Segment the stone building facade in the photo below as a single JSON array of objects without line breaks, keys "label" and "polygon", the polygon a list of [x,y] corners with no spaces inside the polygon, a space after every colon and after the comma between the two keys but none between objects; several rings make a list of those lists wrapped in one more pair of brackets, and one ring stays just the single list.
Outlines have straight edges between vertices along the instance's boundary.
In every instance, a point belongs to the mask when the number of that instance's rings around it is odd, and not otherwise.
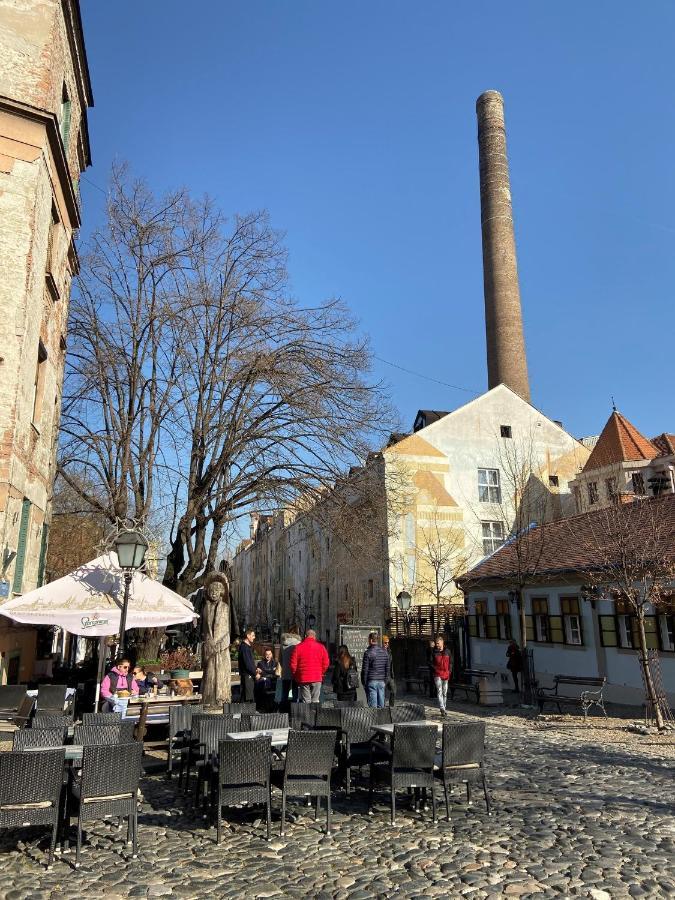
[{"label": "stone building facade", "polygon": [[[413,433],[395,436],[339,489],[352,500],[334,504],[332,514],[326,515],[320,507],[297,514],[288,511],[264,517],[254,516],[251,537],[242,543],[233,559],[233,578],[236,603],[242,617],[255,624],[304,625],[309,614],[315,617],[317,632],[328,642],[336,641],[339,624],[367,624],[385,626],[401,590],[411,594],[414,605],[463,603],[453,578],[502,545],[514,527],[513,484],[509,484],[509,468],[527,466],[529,480],[547,501],[540,507],[547,519],[559,518],[575,511],[568,485],[584,466],[590,450],[505,385],[500,385],[452,412],[418,412]],[[365,493],[352,486],[368,472],[371,487]]]},{"label": "stone building facade", "polygon": [[[93,102],[78,0],[0,0],[0,310],[0,578],[0,592],[9,597],[35,588],[44,577],[66,345],[69,289],[78,264],[74,238],[80,225],[79,174],[91,163],[86,112]],[[16,628],[0,619],[0,652],[3,656],[0,680],[23,681],[31,676],[36,637],[34,630]]]}]

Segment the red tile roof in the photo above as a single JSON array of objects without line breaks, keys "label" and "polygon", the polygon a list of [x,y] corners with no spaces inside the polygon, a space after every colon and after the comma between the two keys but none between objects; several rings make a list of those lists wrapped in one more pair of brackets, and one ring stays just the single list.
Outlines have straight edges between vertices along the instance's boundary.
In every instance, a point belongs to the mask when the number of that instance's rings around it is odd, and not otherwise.
[{"label": "red tile roof", "polygon": [[636,429],[625,417],[615,410],[610,416],[592,452],[583,469],[584,473],[618,462],[642,460],[649,460],[661,455],[657,447]]},{"label": "red tile roof", "polygon": [[[506,581],[517,586],[518,576],[527,573],[527,580],[551,577],[557,574],[592,571],[598,566],[598,547],[607,528],[608,517],[613,507],[570,517],[524,531],[519,539],[510,540],[494,553],[480,562],[458,581],[463,590],[473,589],[488,581]],[[658,516],[658,540],[664,554],[675,557],[675,494],[669,494],[662,497],[639,500],[621,507],[621,524],[635,533],[635,542],[640,540],[640,532],[644,533],[646,542],[651,528],[651,513]]]},{"label": "red tile roof", "polygon": [[675,455],[675,434],[663,433],[653,438],[652,437],[651,442],[659,451],[659,456],[664,456]]}]

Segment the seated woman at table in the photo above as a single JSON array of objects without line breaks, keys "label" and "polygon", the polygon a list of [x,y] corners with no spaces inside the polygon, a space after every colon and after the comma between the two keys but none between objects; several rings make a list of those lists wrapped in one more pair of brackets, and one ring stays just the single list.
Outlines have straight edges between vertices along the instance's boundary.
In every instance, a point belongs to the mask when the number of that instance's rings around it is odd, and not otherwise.
[{"label": "seated woman at table", "polygon": [[276,681],[280,673],[278,664],[273,657],[273,652],[271,648],[266,648],[263,655],[263,659],[256,663],[255,688],[255,695],[258,708],[267,709],[271,707],[276,686]]},{"label": "seated woman at table", "polygon": [[138,665],[134,667],[133,674],[134,679],[137,683],[140,695],[153,694],[157,693],[158,680],[156,675],[152,672],[146,673],[145,669]]},{"label": "seated woman at table", "polygon": [[131,671],[131,662],[127,659],[122,657],[102,680],[100,694],[103,699],[102,712],[114,712],[114,696],[127,697],[139,694],[139,687]]}]

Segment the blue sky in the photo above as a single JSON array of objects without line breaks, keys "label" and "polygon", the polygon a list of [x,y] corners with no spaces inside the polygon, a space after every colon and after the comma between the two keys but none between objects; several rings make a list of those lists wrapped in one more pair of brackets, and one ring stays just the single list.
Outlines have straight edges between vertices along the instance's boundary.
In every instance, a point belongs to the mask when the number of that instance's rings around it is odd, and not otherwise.
[{"label": "blue sky", "polygon": [[669,2],[478,2],[366,0],[264,2],[81,0],[96,106],[89,114],[94,165],[84,179],[85,233],[100,220],[109,168],[113,159],[125,159],[158,190],[177,185],[213,195],[227,213],[267,207],[275,226],[286,231],[293,291],[306,304],[341,295],[358,315],[378,357],[466,391],[455,390],[377,362],[376,374],[388,380],[404,426],[411,427],[417,408],[453,409],[486,387],[475,98],[486,88],[504,93],[523,307],[533,403],[579,436],[599,432],[611,410],[611,399],[647,436],[675,428],[672,369],[675,267],[675,118],[674,5]]}]

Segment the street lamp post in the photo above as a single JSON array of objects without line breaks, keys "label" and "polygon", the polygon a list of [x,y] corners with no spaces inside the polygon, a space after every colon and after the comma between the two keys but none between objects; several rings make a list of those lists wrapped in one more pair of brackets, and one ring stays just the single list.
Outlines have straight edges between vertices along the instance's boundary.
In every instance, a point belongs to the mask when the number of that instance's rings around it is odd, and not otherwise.
[{"label": "street lamp post", "polygon": [[133,530],[123,530],[115,537],[114,546],[117,553],[119,566],[123,570],[124,582],[124,598],[120,621],[120,638],[118,651],[120,654],[124,653],[126,624],[130,594],[130,587],[134,571],[138,569],[143,565],[148,547],[148,542],[142,534]]},{"label": "street lamp post", "polygon": [[405,667],[405,671],[406,677],[409,676],[409,662],[408,651],[409,629],[409,618],[411,610],[412,598],[410,594],[406,591],[402,591],[396,596],[398,607],[404,616],[405,654],[404,653]]}]

